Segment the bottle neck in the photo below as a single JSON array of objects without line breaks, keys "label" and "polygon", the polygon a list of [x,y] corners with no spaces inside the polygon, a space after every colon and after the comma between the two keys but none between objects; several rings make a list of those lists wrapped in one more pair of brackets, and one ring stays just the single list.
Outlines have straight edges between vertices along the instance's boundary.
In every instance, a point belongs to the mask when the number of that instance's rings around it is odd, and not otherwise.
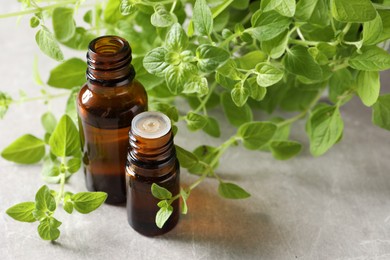
[{"label": "bottle neck", "polygon": [[116,36],[103,36],[95,39],[90,43],[87,55],[87,63],[88,65],[86,75],[89,86],[106,87],[113,87],[126,85],[132,81],[135,76],[135,72],[131,62],[132,58],[131,53],[131,49],[127,41],[120,37]]}]

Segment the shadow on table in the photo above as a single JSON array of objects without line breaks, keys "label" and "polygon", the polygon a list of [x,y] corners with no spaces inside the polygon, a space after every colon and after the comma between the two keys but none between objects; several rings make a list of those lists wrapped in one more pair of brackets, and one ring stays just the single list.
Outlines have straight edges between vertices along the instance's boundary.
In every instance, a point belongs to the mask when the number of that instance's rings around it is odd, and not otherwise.
[{"label": "shadow on table", "polygon": [[204,189],[198,189],[193,191],[188,201],[189,211],[188,215],[181,215],[181,219],[177,227],[172,231],[158,239],[175,240],[175,242],[192,243],[193,251],[217,254],[226,254],[229,256],[247,256],[272,255],[272,251],[280,250],[281,239],[288,234],[281,234],[282,231],[272,221],[266,213],[266,209],[258,202],[253,197],[245,200],[230,200],[224,199],[219,196],[213,191],[211,192]]}]

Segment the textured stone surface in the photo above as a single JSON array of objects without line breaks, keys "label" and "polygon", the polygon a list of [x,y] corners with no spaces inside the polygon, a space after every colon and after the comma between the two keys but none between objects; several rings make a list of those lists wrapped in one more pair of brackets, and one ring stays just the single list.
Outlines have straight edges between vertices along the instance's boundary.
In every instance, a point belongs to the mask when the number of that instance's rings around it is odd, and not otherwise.
[{"label": "textured stone surface", "polygon": [[[308,142],[303,130],[303,121],[293,129],[293,138],[303,142],[305,146],[303,153],[297,158],[284,162],[274,160],[269,154],[247,151],[239,147],[229,150],[224,157],[218,172],[224,179],[238,183],[252,194],[252,198],[237,201],[223,200],[216,195],[217,184],[215,180],[207,180],[195,190],[189,200],[190,213],[182,217],[177,227],[167,235],[154,238],[146,238],[133,231],[127,223],[125,208],[120,206],[105,206],[87,216],[76,213],[69,215],[62,212],[56,216],[63,222],[60,239],[56,243],[42,242],[36,231],[37,225],[15,222],[5,214],[5,210],[13,204],[34,199],[35,192],[43,183],[40,177],[40,166],[20,166],[0,159],[0,259],[162,259],[384,259],[390,259],[390,133],[371,125],[370,110],[364,107],[357,98],[341,110],[345,125],[344,140],[321,158],[313,158],[308,151]],[[28,20],[24,18],[18,27],[15,19],[1,20],[0,62],[1,90],[11,93],[16,99],[21,88],[30,96],[38,95],[39,87],[34,84],[31,71],[34,55],[38,54],[42,78],[46,80],[50,69],[56,63],[41,55],[34,41],[34,30],[28,28]],[[39,124],[40,114],[49,108],[58,116],[64,109],[64,99],[57,99],[46,106],[40,102],[32,102],[13,106],[4,119],[0,121],[0,149],[4,147],[17,137],[27,132],[42,136],[43,132]],[[194,148],[200,143],[218,144],[221,140],[212,139],[199,133],[192,134],[182,131],[175,141],[186,148]],[[85,190],[83,177],[80,171],[71,180],[66,189],[75,192]],[[182,171],[182,182],[187,185],[197,178]],[[15,4],[1,6],[1,13],[17,9]],[[390,92],[388,76],[383,82],[385,91]],[[227,124],[223,122],[224,136],[231,134]],[[84,57],[84,53],[78,53],[79,57]],[[65,57],[71,57],[68,50]]]}]

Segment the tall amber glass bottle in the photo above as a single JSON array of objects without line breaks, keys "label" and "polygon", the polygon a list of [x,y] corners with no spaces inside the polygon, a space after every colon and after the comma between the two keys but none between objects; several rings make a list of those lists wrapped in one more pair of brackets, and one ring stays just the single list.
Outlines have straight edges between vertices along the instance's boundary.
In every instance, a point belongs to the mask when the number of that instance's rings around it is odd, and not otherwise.
[{"label": "tall amber glass bottle", "polygon": [[155,224],[155,216],[159,209],[157,203],[160,201],[152,196],[151,189],[152,184],[155,183],[167,189],[174,195],[178,194],[180,190],[180,169],[175,150],[171,128],[170,119],[164,114],[157,112],[145,112],[138,115],[133,119],[130,134],[130,146],[126,170],[127,186],[127,203],[128,223],[138,232],[147,236],[154,236],[163,234],[174,228],[179,219],[179,200],[173,201],[171,205],[173,208],[173,213],[161,229]]},{"label": "tall amber glass bottle", "polygon": [[83,161],[87,190],[94,191],[103,191],[109,194],[106,203],[123,203],[126,199],[125,174],[126,157],[129,139],[128,134],[132,119],[138,114],[147,110],[147,97],[144,87],[134,79],[135,73],[131,61],[131,49],[127,41],[117,36],[103,36],[91,41],[87,54],[87,82],[80,91],[77,98],[80,134],[83,153]]}]

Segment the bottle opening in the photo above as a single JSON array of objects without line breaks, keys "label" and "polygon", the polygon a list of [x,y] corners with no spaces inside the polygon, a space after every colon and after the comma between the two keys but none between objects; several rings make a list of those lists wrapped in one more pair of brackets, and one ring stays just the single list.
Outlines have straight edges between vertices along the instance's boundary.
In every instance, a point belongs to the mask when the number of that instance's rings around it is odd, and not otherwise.
[{"label": "bottle opening", "polygon": [[101,55],[114,55],[128,50],[129,48],[128,44],[122,38],[115,36],[103,36],[97,38],[90,43],[89,49],[96,54]]},{"label": "bottle opening", "polygon": [[147,139],[156,139],[161,137],[165,135],[170,131],[171,127],[171,123],[169,118],[164,114],[160,112],[143,112],[134,117],[132,121],[131,130],[134,134]]}]

